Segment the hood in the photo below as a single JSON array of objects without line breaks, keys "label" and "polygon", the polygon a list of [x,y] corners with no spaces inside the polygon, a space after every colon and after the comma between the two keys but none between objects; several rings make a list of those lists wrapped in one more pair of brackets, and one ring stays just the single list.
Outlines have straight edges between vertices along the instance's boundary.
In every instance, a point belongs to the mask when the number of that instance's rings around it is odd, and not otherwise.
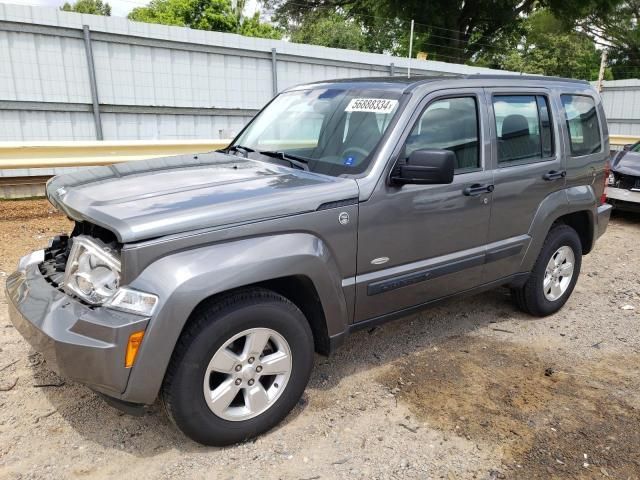
[{"label": "hood", "polygon": [[255,221],[314,211],[324,204],[358,197],[358,189],[356,180],[328,176],[215,152],[195,156],[189,155],[130,162],[109,166],[88,168],[53,178],[47,185],[47,195],[52,204],[77,221],[88,221],[112,231],[122,243],[147,239],[194,230]]},{"label": "hood", "polygon": [[623,151],[616,155],[612,161],[611,169],[612,171],[623,175],[636,176],[640,177],[640,152]]}]

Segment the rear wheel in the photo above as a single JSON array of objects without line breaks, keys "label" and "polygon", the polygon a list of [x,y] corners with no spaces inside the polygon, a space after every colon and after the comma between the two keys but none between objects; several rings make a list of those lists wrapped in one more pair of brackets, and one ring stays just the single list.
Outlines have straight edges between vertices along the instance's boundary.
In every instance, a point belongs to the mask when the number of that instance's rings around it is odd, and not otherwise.
[{"label": "rear wheel", "polygon": [[523,287],[518,289],[512,289],[512,294],[518,307],[527,313],[538,316],[545,316],[555,313],[566,303],[574,288],[581,268],[582,248],[579,236],[574,229],[566,225],[557,225],[550,230],[529,278]]},{"label": "rear wheel", "polygon": [[266,431],[281,421],[297,403],[305,388],[312,368],[314,347],[312,334],[307,320],[297,307],[285,298],[269,290],[255,289],[233,294],[214,303],[198,308],[176,346],[163,386],[162,396],[168,415],[186,435],[200,443],[219,446],[240,442]]}]

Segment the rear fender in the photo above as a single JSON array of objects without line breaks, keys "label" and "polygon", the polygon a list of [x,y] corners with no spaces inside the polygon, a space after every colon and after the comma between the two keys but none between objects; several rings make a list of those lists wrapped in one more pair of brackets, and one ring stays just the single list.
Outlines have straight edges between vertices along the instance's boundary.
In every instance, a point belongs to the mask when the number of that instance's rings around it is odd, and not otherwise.
[{"label": "rear fender", "polygon": [[[546,197],[540,204],[532,222],[529,233],[532,239],[526,251],[521,264],[521,271],[527,272],[532,270],[544,242],[554,222],[563,216],[572,213],[582,211],[586,211],[589,224],[586,229],[593,234],[592,238],[596,239],[595,229],[597,225],[595,220],[598,201],[596,194],[591,185],[572,187],[554,192]],[[591,245],[587,245],[585,251],[590,251]]]}]

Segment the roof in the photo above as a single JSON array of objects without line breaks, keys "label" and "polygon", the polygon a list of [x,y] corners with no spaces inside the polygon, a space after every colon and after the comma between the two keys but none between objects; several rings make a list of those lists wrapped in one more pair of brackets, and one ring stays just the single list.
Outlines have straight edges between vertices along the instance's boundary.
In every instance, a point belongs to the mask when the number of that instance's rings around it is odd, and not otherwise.
[{"label": "roof", "polygon": [[418,86],[426,84],[445,81],[450,82],[459,82],[469,80],[498,80],[502,81],[506,80],[519,81],[533,81],[542,83],[546,82],[555,83],[570,83],[582,85],[590,85],[588,81],[559,77],[528,75],[506,74],[466,74],[457,76],[448,75],[426,76],[422,75],[408,78],[403,76],[350,78],[330,80],[326,80],[299,85],[291,88],[293,90],[307,86],[323,86],[337,84],[346,86],[350,84],[354,87],[375,89],[384,86],[385,89],[400,91],[405,91],[412,90]]}]

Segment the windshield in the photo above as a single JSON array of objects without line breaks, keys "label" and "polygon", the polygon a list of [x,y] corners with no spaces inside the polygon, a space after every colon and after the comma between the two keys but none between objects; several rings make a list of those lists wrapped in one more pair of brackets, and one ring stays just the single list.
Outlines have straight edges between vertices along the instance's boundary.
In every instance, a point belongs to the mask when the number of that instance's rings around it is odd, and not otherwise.
[{"label": "windshield", "polygon": [[[379,142],[398,108],[400,94],[396,92],[369,90],[346,90],[333,88],[288,91],[277,97],[252,121],[231,146],[248,157],[274,160],[273,151],[281,154],[277,161],[292,164],[291,160],[305,163],[309,170],[330,175],[361,173],[366,169],[371,159],[371,154]],[[272,154],[268,157],[259,152],[266,152]]]}]

